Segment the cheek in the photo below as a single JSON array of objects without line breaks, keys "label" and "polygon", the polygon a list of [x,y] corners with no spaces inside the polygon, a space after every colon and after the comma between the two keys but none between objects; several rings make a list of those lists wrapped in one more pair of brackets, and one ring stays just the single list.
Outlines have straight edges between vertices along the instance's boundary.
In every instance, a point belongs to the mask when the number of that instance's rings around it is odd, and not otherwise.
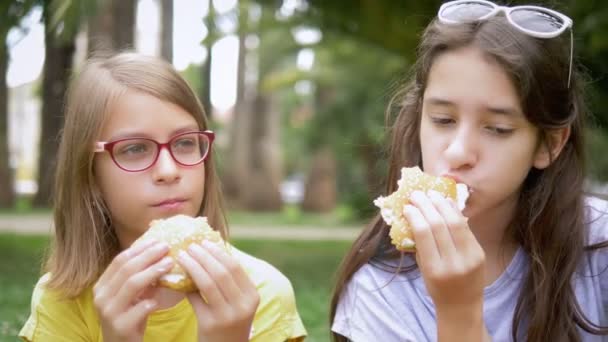
[{"label": "cheek", "polygon": [[206,189],[205,178],[206,172],[205,174],[204,164],[188,170],[184,173],[184,177],[183,181],[188,185],[192,192],[193,204],[196,208],[198,210],[201,206]]},{"label": "cheek", "polygon": [[112,217],[116,219],[121,216],[121,212],[125,210],[129,210],[129,203],[138,203],[137,197],[144,193],[143,189],[138,188],[140,183],[137,178],[119,169],[114,165],[109,165],[105,163],[98,163],[95,168],[95,178],[104,200],[110,211]]},{"label": "cheek", "polygon": [[433,133],[433,129],[427,123],[426,125],[423,119],[420,126],[420,140],[419,140],[422,156],[422,160],[424,167],[427,171],[431,171],[435,160],[434,156],[440,155],[441,136],[435,133]]}]

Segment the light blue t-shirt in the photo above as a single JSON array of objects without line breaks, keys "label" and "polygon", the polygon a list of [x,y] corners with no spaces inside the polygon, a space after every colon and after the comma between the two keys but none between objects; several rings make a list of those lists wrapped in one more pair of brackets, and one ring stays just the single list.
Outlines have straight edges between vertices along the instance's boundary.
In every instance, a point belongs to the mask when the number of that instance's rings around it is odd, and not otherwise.
[{"label": "light blue t-shirt", "polygon": [[[359,269],[348,284],[338,304],[332,330],[356,342],[379,341],[436,341],[436,326],[434,305],[425,288],[421,274],[418,270],[398,274],[369,263]],[[528,255],[519,248],[507,268],[499,278],[484,290],[484,322],[493,341],[511,341],[513,316],[520,291],[521,281],[528,267]],[[587,253],[578,269],[573,280],[576,297],[585,315],[593,322],[604,326],[608,325],[608,247]],[[586,217],[589,223],[588,245],[608,240],[608,202],[594,198],[587,200]],[[592,335],[580,329],[582,341],[589,342],[608,341],[608,336]],[[520,334],[524,333],[520,327]]]}]

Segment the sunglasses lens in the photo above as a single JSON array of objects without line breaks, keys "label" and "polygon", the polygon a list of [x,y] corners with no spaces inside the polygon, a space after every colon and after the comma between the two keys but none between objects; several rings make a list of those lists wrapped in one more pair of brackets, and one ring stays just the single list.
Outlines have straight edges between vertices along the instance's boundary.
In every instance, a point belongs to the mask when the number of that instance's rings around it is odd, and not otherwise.
[{"label": "sunglasses lens", "polygon": [[515,24],[529,31],[548,33],[559,31],[566,23],[560,18],[550,13],[538,10],[524,9],[514,9],[510,14],[511,18]]},{"label": "sunglasses lens", "polygon": [[449,6],[445,6],[440,14],[440,16],[451,21],[458,22],[462,22],[475,21],[485,16],[494,10],[494,8],[492,5],[479,2],[472,1],[470,2],[463,2]]}]

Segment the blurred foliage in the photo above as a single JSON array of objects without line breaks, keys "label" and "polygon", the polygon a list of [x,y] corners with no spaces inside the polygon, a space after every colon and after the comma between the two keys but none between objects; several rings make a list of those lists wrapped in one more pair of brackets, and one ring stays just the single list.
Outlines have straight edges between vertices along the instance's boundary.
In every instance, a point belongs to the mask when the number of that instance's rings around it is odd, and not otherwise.
[{"label": "blurred foliage", "polygon": [[[228,34],[244,32],[251,38],[260,34],[259,46],[247,48],[254,58],[248,61],[248,68],[255,68],[254,74],[260,77],[260,90],[277,97],[283,117],[282,138],[285,175],[303,173],[309,166],[310,158],[319,148],[330,146],[338,161],[338,184],[341,201],[355,209],[360,215],[367,216],[372,210],[370,199],[381,189],[385,166],[383,153],[385,134],[385,109],[390,97],[411,64],[422,30],[435,15],[442,0],[416,1],[369,0],[304,0],[290,1],[296,8],[287,16],[280,12],[284,0],[241,0],[234,10],[206,18],[206,24],[218,28],[219,21],[230,21],[237,32],[226,32],[216,29],[202,43],[215,41]],[[566,13],[574,20],[575,53],[589,80],[590,107],[595,119],[594,128],[589,130],[590,175],[597,180],[608,181],[608,109],[608,80],[605,76],[608,70],[608,2],[597,0],[548,0],[532,2],[551,6]],[[32,6],[50,2],[53,11],[52,22],[57,24],[61,32],[69,35],[91,15],[103,0],[13,0],[0,2],[0,13],[10,14],[0,22],[0,27],[14,27]],[[300,27],[318,28],[322,33],[321,42],[306,46],[298,44],[293,37],[293,30]],[[297,53],[306,48],[314,50],[315,60],[312,71],[297,68]],[[202,86],[200,66],[191,66],[182,73],[199,94]],[[528,4],[530,0],[512,0],[509,5]],[[246,21],[238,13],[243,11],[249,12]],[[250,65],[257,60],[262,60],[261,66]]]},{"label": "blurred foliage", "polygon": [[[302,149],[302,153],[293,153],[292,162],[302,164],[302,155],[308,155],[319,146],[328,144],[332,146],[339,160],[339,181],[341,198],[364,214],[371,208],[370,199],[375,189],[366,177],[370,167],[375,168],[378,182],[382,179],[386,160],[380,159],[378,165],[372,166],[360,151],[369,146],[375,156],[382,157],[382,144],[385,132],[383,125],[385,108],[402,75],[406,73],[412,60],[422,30],[435,15],[441,1],[343,0],[328,1],[316,0],[301,1],[296,13],[300,18],[297,22],[320,28],[323,33],[323,41],[314,47],[316,59],[314,68],[309,77],[326,101],[320,106],[314,106],[316,99],[292,99],[288,101],[291,106],[303,106],[307,100],[312,119],[303,125],[288,127],[287,138],[299,134],[306,136],[306,142],[287,142],[289,148]],[[568,14],[574,21],[575,54],[589,81],[589,102],[594,123],[590,133],[587,151],[590,160],[589,175],[596,180],[608,181],[608,110],[608,80],[605,76],[608,68],[608,3],[594,0],[581,1],[567,0],[539,2]],[[530,1],[509,1],[510,5],[530,4]],[[273,3],[274,1],[258,0],[263,3]]]}]

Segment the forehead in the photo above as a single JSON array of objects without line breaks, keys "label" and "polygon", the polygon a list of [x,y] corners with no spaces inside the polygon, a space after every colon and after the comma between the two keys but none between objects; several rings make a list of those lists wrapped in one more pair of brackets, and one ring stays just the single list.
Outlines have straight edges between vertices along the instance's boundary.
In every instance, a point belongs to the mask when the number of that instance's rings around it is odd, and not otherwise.
[{"label": "forehead", "polygon": [[429,98],[441,98],[462,106],[478,106],[503,108],[510,107],[521,113],[520,99],[517,91],[508,74],[498,62],[483,53],[475,47],[467,47],[445,52],[436,57],[430,69],[424,94],[425,101]]},{"label": "forehead", "polygon": [[153,137],[163,139],[168,137],[177,130],[189,127],[195,130],[199,128],[196,119],[193,115],[174,103],[164,101],[146,93],[128,90],[122,96],[118,97],[110,107],[104,122],[101,133],[102,138],[107,140],[131,136],[135,135]]}]

